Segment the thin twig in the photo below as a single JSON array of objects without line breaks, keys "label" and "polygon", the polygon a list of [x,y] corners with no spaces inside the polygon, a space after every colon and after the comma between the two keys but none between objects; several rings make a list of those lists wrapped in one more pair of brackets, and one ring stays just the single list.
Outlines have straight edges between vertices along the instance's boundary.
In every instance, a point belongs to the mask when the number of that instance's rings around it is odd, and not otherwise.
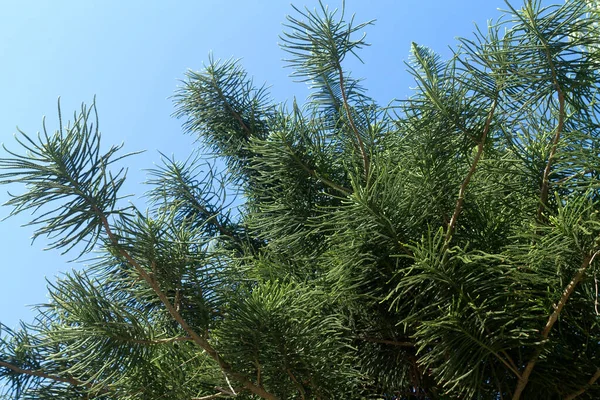
[{"label": "thin twig", "polygon": [[599,379],[600,379],[600,369],[597,369],[595,373],[590,379],[586,385],[575,392],[565,397],[564,400],[572,400],[576,398],[578,396],[582,394]]},{"label": "thin twig", "polygon": [[405,341],[397,341],[393,340],[381,339],[369,337],[361,337],[358,339],[365,341],[375,343],[385,344],[394,346],[405,347],[411,347],[411,348],[415,347],[415,344],[411,342]]},{"label": "thin twig", "polygon": [[345,111],[347,115],[348,121],[352,129],[356,139],[363,162],[363,166],[366,180],[370,179],[369,178],[369,163],[370,163],[368,155],[367,155],[363,141],[353,119],[345,90],[344,74],[340,64],[337,62],[336,68],[338,72],[340,89],[341,94]]},{"label": "thin twig", "polygon": [[557,128],[553,139],[550,153],[548,157],[547,163],[543,173],[542,182],[542,186],[540,192],[540,202],[537,214],[538,221],[543,221],[543,213],[548,199],[549,187],[549,176],[551,171],[552,163],[557,151],[558,145],[564,125],[565,115],[565,101],[564,94],[556,82],[559,104],[559,112]]},{"label": "thin twig", "polygon": [[[217,393],[210,395],[200,397],[196,397],[189,399],[192,400],[208,400],[215,399],[223,397],[233,397],[237,396],[236,392],[234,389],[233,393],[226,390],[222,388],[217,387],[214,389],[219,390],[219,393]],[[241,391],[242,389],[241,388],[237,388],[237,392]]]},{"label": "thin twig", "polygon": [[587,170],[582,170],[565,177],[561,179],[556,182],[558,184],[562,184],[567,182],[570,180],[575,178],[580,175],[584,175],[587,174],[592,173],[595,171],[592,169],[585,169]]},{"label": "thin twig", "polygon": [[[62,377],[57,375],[49,374],[40,370],[33,370],[21,368],[12,364],[0,360],[0,366],[7,368],[17,373],[26,375],[33,376],[58,382],[67,383],[74,386],[82,386],[91,389],[95,386],[93,383],[81,381],[72,377]],[[103,387],[100,391],[104,393],[109,391],[107,387]]]},{"label": "thin twig", "polygon": [[229,104],[229,100],[222,90],[218,83],[215,79],[214,74],[211,74],[211,80],[214,88],[215,88],[225,107],[233,116],[238,122],[247,135],[250,136],[252,132],[243,120],[238,112],[234,110],[234,108]]},{"label": "thin twig", "polygon": [[300,393],[301,399],[304,400],[306,399],[306,393],[304,388],[297,380],[289,368],[286,368],[287,373],[288,375],[297,387]]},{"label": "thin twig", "polygon": [[257,358],[255,361],[255,365],[257,369],[257,376],[256,380],[258,385],[261,385],[262,375],[262,371],[261,366]]},{"label": "thin twig", "polygon": [[[188,184],[184,184],[185,195],[188,201],[192,203],[194,207],[207,217],[206,222],[210,222],[211,224],[215,226],[221,235],[227,236],[233,239],[238,239],[236,235],[231,231],[225,227],[221,224],[218,218],[221,215],[220,212],[216,213],[212,213],[203,205],[198,201],[196,197],[192,192]],[[178,170],[177,172],[178,178],[183,181],[183,178]]]},{"label": "thin twig", "polygon": [[558,319],[562,310],[577,286],[580,283],[584,276],[586,271],[600,251],[596,251],[592,256],[586,256],[583,261],[581,266],[575,275],[564,290],[558,302],[554,307],[554,309],[541,333],[542,342],[538,347],[526,365],[515,389],[512,399],[515,400],[519,400],[522,393],[528,383],[530,376],[541,353],[545,340],[548,339],[551,329]]},{"label": "thin twig", "polygon": [[287,148],[289,152],[288,154],[293,158],[296,163],[312,177],[323,182],[326,185],[346,195],[352,194],[352,191],[350,189],[343,187],[328,179],[322,176],[315,170],[306,165],[295,153],[293,148],[288,144],[290,143],[285,142]]},{"label": "thin twig", "polygon": [[234,388],[233,388],[229,379],[224,371],[222,371],[229,388],[234,396],[238,395],[237,394]]},{"label": "thin twig", "polygon": [[564,127],[565,117],[565,95],[558,81],[556,69],[550,53],[549,46],[545,39],[540,36],[540,40],[544,46],[547,60],[550,68],[552,83],[555,88],[558,97],[559,105],[559,110],[558,121],[555,134],[552,142],[552,146],[542,178],[542,184],[540,194],[540,202],[537,215],[538,221],[542,221],[544,208],[545,209],[548,198],[549,186],[549,178],[553,160],[556,154],[560,138]]},{"label": "thin twig", "polygon": [[[517,378],[520,378],[520,374],[518,372],[518,367],[510,356],[505,350],[501,350],[500,352],[506,359],[506,361],[509,365],[509,369],[516,373]],[[504,363],[504,359],[502,362]]]},{"label": "thin twig", "polygon": [[595,297],[594,304],[596,315],[600,315],[598,309],[598,283],[596,273],[594,274],[595,290]]},{"label": "thin twig", "polygon": [[477,152],[469,170],[460,187],[458,197],[454,211],[449,224],[448,225],[445,237],[445,246],[447,249],[455,229],[459,215],[461,213],[465,197],[466,190],[469,183],[477,168],[477,166],[483,154],[486,140],[491,126],[497,104],[497,99],[494,99],[490,110],[486,119],[482,135],[477,144]]},{"label": "thin twig", "polygon": [[191,400],[210,400],[220,398],[226,396],[230,396],[224,393],[217,393],[215,394],[199,397],[191,398]]},{"label": "thin twig", "polygon": [[190,337],[176,337],[172,338],[156,339],[151,340],[135,339],[125,339],[129,342],[138,344],[155,345],[167,344],[177,342],[187,342],[192,341],[194,340]]}]

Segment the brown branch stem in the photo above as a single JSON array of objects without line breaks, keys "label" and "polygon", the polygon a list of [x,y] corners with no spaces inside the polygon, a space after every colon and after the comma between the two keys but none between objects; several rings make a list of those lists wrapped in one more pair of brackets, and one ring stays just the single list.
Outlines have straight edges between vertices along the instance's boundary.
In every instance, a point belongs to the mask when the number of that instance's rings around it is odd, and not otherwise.
[{"label": "brown branch stem", "polygon": [[540,35],[540,39],[543,43],[550,69],[552,82],[557,93],[559,104],[559,110],[558,121],[550,153],[548,157],[547,163],[543,173],[541,190],[540,191],[540,202],[537,214],[538,221],[542,221],[544,208],[545,209],[548,198],[549,186],[549,178],[553,160],[556,154],[560,138],[564,127],[565,117],[565,95],[558,81],[556,70],[548,46],[548,44]]},{"label": "brown branch stem", "polygon": [[[185,195],[187,200],[191,202],[195,208],[207,217],[206,222],[209,222],[215,226],[221,235],[227,236],[233,239],[237,239],[236,235],[231,231],[222,225],[218,218],[221,214],[220,210],[218,213],[210,213],[208,209],[199,202],[194,195],[187,184],[184,185]],[[179,178],[183,181],[181,174],[177,171],[178,178]]]},{"label": "brown branch stem", "polygon": [[231,231],[223,226],[219,221],[218,216],[222,214],[219,213],[211,215],[206,207],[202,206],[188,190],[188,195],[190,196],[189,200],[193,203],[193,206],[199,210],[199,211],[207,216],[206,222],[210,222],[216,227],[220,234],[229,237],[233,239],[237,239],[237,236]]},{"label": "brown branch stem", "polygon": [[286,146],[288,149],[289,153],[297,164],[304,170],[312,177],[323,182],[326,185],[346,195],[353,194],[351,190],[341,186],[330,180],[322,176],[305,164],[295,153],[293,148],[286,142]]},{"label": "brown branch stem", "polygon": [[411,342],[405,341],[398,341],[385,339],[381,339],[369,337],[360,337],[359,339],[367,342],[384,344],[401,347],[408,347],[412,348],[415,347],[415,344]]},{"label": "brown branch stem", "polygon": [[139,344],[150,345],[154,345],[167,344],[177,342],[187,342],[192,341],[194,340],[190,337],[176,337],[172,338],[156,339],[151,340],[137,339],[127,339],[128,342]]},{"label": "brown branch stem", "polygon": [[192,398],[191,400],[210,400],[220,398],[226,396],[230,396],[230,395],[223,393],[216,393],[216,394],[199,397]]},{"label": "brown branch stem", "polygon": [[600,379],[600,369],[597,369],[595,373],[590,379],[587,384],[583,387],[565,397],[564,400],[572,400],[574,399],[585,392],[590,386],[594,385],[597,380]]},{"label": "brown branch stem", "polygon": [[459,193],[453,214],[448,225],[445,237],[445,248],[447,248],[455,230],[458,218],[462,210],[465,198],[465,193],[470,181],[476,170],[479,162],[483,154],[486,140],[491,126],[497,104],[497,100],[495,99],[492,104],[491,108],[486,119],[485,124],[481,138],[477,141],[477,152],[472,163],[470,168],[459,189]]},{"label": "brown branch stem", "polygon": [[257,357],[257,359],[255,361],[255,365],[257,369],[257,375],[256,380],[258,385],[261,385],[262,375],[262,369]]},{"label": "brown branch stem", "polygon": [[211,78],[212,80],[213,86],[217,91],[222,100],[225,107],[232,115],[238,122],[242,128],[248,136],[252,133],[249,127],[245,123],[238,112],[234,110],[232,106],[230,105],[229,100],[222,90],[218,83],[214,80],[214,74]]},{"label": "brown branch stem", "polygon": [[288,375],[298,389],[300,393],[301,399],[304,400],[306,399],[306,393],[304,388],[297,380],[289,368],[286,368],[286,371]]},{"label": "brown branch stem", "polygon": [[[210,400],[219,398],[224,397],[235,397],[236,395],[224,389],[216,387],[215,390],[219,390],[219,393],[217,393],[210,395],[200,397],[196,397],[189,399],[192,400]],[[243,389],[239,388],[234,391],[238,392],[242,390]]]},{"label": "brown branch stem", "polygon": [[221,387],[215,387],[215,391],[216,390],[220,391],[217,393],[200,397],[196,397],[189,399],[192,400],[207,400],[214,399],[222,397],[236,397],[238,393],[244,390],[244,388],[237,388],[233,389],[233,393],[230,388],[229,390]]},{"label": "brown branch stem", "polygon": [[589,257],[589,255],[585,257],[580,268],[564,290],[557,304],[554,305],[554,310],[549,317],[545,326],[541,333],[542,342],[538,347],[526,365],[516,386],[512,399],[515,400],[519,400],[521,395],[528,383],[529,379],[542,350],[544,343],[548,338],[552,328],[558,319],[564,307],[577,286],[582,280],[586,271],[596,256],[600,251],[598,251]]},{"label": "brown branch stem", "polygon": [[549,191],[549,176],[551,171],[552,163],[557,151],[559,141],[563,130],[565,117],[565,101],[564,94],[556,82],[559,104],[559,111],[558,122],[552,144],[551,150],[543,173],[542,184],[540,191],[540,202],[537,213],[538,222],[543,220],[543,212],[547,203]]},{"label": "brown branch stem", "polygon": [[506,360],[502,360],[502,362],[506,361],[508,364],[509,369],[516,373],[517,378],[520,378],[520,374],[518,372],[518,367],[510,356],[505,350],[501,350],[500,353],[504,356]]},{"label": "brown branch stem", "polygon": [[339,62],[336,66],[337,72],[338,70],[340,90],[343,102],[343,105],[351,128],[355,136],[363,162],[363,166],[366,180],[370,179],[369,178],[369,162],[370,164],[369,158],[366,152],[365,147],[359,132],[352,116],[346,93],[345,88],[345,83],[343,71]]},{"label": "brown branch stem", "polygon": [[152,289],[164,305],[169,313],[173,318],[197,345],[203,349],[210,357],[216,361],[223,372],[228,374],[239,382],[251,392],[265,399],[272,400],[278,400],[276,396],[268,392],[262,387],[256,385],[243,375],[234,371],[230,365],[221,358],[216,350],[212,347],[208,341],[197,333],[184,319],[161,289],[153,274],[148,272],[124,249],[119,245],[118,238],[114,235],[106,217],[103,212],[94,206],[94,211],[99,217],[110,242],[115,246],[121,256],[125,258],[130,265],[134,267],[136,271],[140,276]]},{"label": "brown branch stem", "polygon": [[[552,166],[552,163],[557,151],[559,141],[564,127],[565,117],[565,95],[558,81],[556,70],[549,48],[547,41],[539,34],[534,26],[530,24],[530,28],[535,31],[543,45],[550,70],[552,83],[556,91],[559,103],[558,120],[549,155],[542,177],[542,184],[540,190],[540,203],[537,212],[537,221],[543,221],[543,213],[547,203],[549,190],[549,178]],[[566,303],[578,284],[582,279],[588,267],[593,261],[598,252],[590,256],[586,256],[583,261],[582,265],[564,290],[559,302],[555,305],[554,310],[550,316],[542,332],[542,339],[545,341]],[[541,353],[544,341],[538,347],[526,365],[516,387],[512,399],[516,400],[520,399],[522,393],[527,385],[530,376]]]},{"label": "brown branch stem", "polygon": [[[40,370],[25,369],[9,363],[0,360],[0,367],[4,367],[13,371],[17,373],[26,375],[33,376],[58,382],[67,383],[74,386],[82,386],[86,387],[90,389],[94,387],[94,383],[84,382],[79,380],[72,377],[62,377],[57,375],[49,374]],[[101,389],[102,392],[108,392],[108,390],[105,386],[105,388]]]}]

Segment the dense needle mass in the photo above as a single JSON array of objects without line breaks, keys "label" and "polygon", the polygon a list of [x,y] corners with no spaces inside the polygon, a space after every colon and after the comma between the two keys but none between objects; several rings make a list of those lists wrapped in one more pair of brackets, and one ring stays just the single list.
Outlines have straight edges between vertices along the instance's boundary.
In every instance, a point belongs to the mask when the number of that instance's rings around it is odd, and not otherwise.
[{"label": "dense needle mass", "polygon": [[599,13],[592,2],[571,0],[545,9],[539,1],[527,1],[520,10],[509,5],[505,17],[459,42],[452,59],[445,61],[423,46],[413,44],[408,67],[418,86],[410,99],[390,106],[378,105],[344,67],[345,58],[359,56],[368,24],[323,6],[314,11],[295,8],[280,39],[294,77],[307,82],[313,91],[306,104],[274,105],[265,87],[256,86],[237,60],[210,60],[204,71],[189,72],[174,96],[175,112],[186,132],[195,135],[228,167],[220,173],[197,157],[184,162],[168,159],[149,172],[147,204],[138,208],[126,202],[119,190],[125,179],[120,146],[101,151],[95,104],[81,109],[70,124],[34,137],[23,133],[6,146],[0,162],[0,183],[26,185],[8,203],[15,213],[33,210],[36,234],[51,237],[51,247],[94,260],[90,266],[52,283],[49,304],[40,307],[36,322],[13,331],[3,327],[0,345],[0,380],[7,397],[34,399],[308,399],[592,399],[600,397],[600,336],[596,271],[600,249]]}]

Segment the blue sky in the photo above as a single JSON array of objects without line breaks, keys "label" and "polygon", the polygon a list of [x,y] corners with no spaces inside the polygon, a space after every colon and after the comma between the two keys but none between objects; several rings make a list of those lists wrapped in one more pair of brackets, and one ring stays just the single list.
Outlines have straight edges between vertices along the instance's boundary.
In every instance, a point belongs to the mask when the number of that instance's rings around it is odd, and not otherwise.
[{"label": "blue sky", "polygon": [[[46,124],[50,131],[57,129],[56,104],[60,95],[64,119],[84,102],[88,103],[96,96],[104,146],[125,142],[125,151],[148,150],[128,161],[129,182],[125,190],[137,194],[132,200],[143,209],[141,182],[145,179],[144,170],[160,160],[159,151],[180,159],[186,158],[195,144],[193,138],[182,134],[179,121],[170,117],[173,107],[170,97],[187,69],[201,69],[211,51],[215,58],[239,58],[256,83],[270,84],[273,100],[284,101],[297,97],[301,103],[308,93],[304,84],[294,83],[288,76],[291,70],[284,68],[284,54],[277,45],[286,14],[294,13],[288,1],[245,0],[145,1],[134,0],[74,1],[13,0],[3,2],[0,21],[0,141],[10,149],[17,149],[12,136],[17,126],[29,135],[41,130],[42,116],[47,115]],[[413,82],[402,63],[407,59],[411,42],[427,45],[446,57],[457,36],[470,37],[476,23],[485,28],[488,19],[500,16],[496,8],[507,8],[502,0],[346,0],[347,13],[356,13],[358,22],[376,18],[375,25],[366,29],[367,39],[373,45],[360,53],[365,65],[352,63],[352,76],[366,78],[364,84],[382,105],[393,99],[408,97]],[[14,327],[21,318],[28,322],[34,317],[30,305],[46,301],[46,281],[74,267],[55,251],[43,251],[44,241],[40,239],[31,245],[32,227],[19,227],[27,221],[26,215],[0,221],[0,321]],[[22,188],[0,186],[0,203],[8,199],[6,191],[20,192]],[[317,3],[312,0],[298,0],[294,5],[314,8]],[[5,217],[11,210],[1,207],[0,217]],[[340,7],[341,1],[330,1],[331,8]],[[519,8],[520,0],[512,2]]]}]

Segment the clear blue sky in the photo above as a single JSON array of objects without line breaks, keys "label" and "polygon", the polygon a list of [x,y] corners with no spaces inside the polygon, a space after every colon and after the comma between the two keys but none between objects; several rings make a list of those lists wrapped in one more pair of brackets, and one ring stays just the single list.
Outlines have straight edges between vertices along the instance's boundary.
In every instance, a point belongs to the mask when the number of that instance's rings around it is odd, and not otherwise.
[{"label": "clear blue sky", "polygon": [[[129,184],[125,189],[140,195],[142,190],[138,183],[144,180],[144,170],[160,160],[158,150],[181,159],[188,157],[194,139],[181,133],[180,122],[170,117],[173,109],[170,97],[187,68],[201,69],[211,50],[216,58],[239,57],[255,82],[271,84],[274,100],[284,101],[296,96],[300,102],[307,96],[306,88],[288,78],[290,70],[284,69],[283,54],[277,43],[286,14],[294,12],[287,1],[247,0],[219,1],[215,0],[177,1],[104,0],[86,1],[14,0],[3,2],[0,14],[0,141],[15,150],[13,135],[17,127],[31,135],[40,130],[42,116],[47,115],[47,127],[53,131],[57,128],[56,101],[60,95],[64,115],[70,115],[83,102],[90,102],[96,94],[104,145],[125,142],[125,151],[148,150],[129,162]],[[365,85],[380,103],[408,96],[413,83],[404,66],[412,41],[428,46],[448,57],[448,46],[456,43],[456,36],[470,37],[474,23],[485,27],[488,19],[500,16],[496,8],[506,8],[502,0],[346,0],[347,13],[357,13],[357,21],[376,19],[376,24],[367,29],[367,40],[373,45],[360,53],[366,64],[353,68],[353,76],[366,78]],[[55,275],[74,267],[55,251],[43,251],[44,241],[39,239],[31,246],[32,227],[19,227],[28,219],[22,216],[0,222],[0,321],[14,327],[20,318],[30,321],[34,315],[29,306],[46,301],[46,279],[53,280]],[[299,0],[293,4],[313,8],[317,3],[312,0]],[[0,186],[0,202],[7,201],[6,186]],[[5,217],[10,209],[1,207],[0,217]],[[330,1],[331,8],[339,7],[340,1]],[[520,8],[522,0],[514,0],[513,4]],[[143,201],[134,200],[140,208],[144,208]],[[21,192],[19,187],[10,187],[10,191]]]}]

